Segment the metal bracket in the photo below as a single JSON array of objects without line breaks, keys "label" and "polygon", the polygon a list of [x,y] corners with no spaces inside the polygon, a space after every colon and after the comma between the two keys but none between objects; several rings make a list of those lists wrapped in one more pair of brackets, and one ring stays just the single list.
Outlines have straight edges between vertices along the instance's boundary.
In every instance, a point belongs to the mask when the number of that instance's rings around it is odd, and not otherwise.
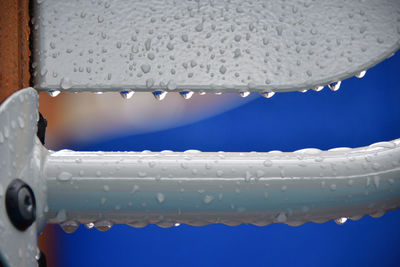
[{"label": "metal bracket", "polygon": [[[44,151],[36,137],[38,114],[37,110],[38,104],[38,97],[37,93],[34,89],[30,88],[16,92],[0,105],[0,200],[2,204],[0,207],[0,241],[0,256],[5,266],[36,266],[36,261],[35,257],[38,255],[37,240],[37,235],[43,228],[45,224],[44,212],[47,194],[45,181],[41,178],[40,173],[43,154]],[[9,219],[6,208],[6,191],[10,184],[14,179],[19,179],[30,186],[35,195],[36,203],[36,220],[29,226],[25,229],[17,229]]]}]

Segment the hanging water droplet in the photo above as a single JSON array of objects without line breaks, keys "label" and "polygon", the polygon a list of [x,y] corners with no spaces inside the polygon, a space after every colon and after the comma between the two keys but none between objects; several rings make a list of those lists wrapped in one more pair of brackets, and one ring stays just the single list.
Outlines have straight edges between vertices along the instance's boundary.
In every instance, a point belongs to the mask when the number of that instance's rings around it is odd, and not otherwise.
[{"label": "hanging water droplet", "polygon": [[274,92],[262,92],[261,95],[266,98],[270,98],[276,93]]},{"label": "hanging water droplet", "polygon": [[98,221],[94,223],[94,227],[95,226],[97,230],[104,232],[110,230],[113,225],[113,223],[109,221],[105,220],[101,221]]},{"label": "hanging water droplet", "polygon": [[134,222],[133,222],[126,224],[132,227],[138,228],[142,228],[148,225],[149,224],[144,221],[136,221]]},{"label": "hanging water droplet", "polygon": [[356,78],[363,78],[365,76],[366,72],[365,70],[363,71],[362,71],[354,76],[358,77]]},{"label": "hanging water droplet", "polygon": [[133,95],[135,92],[131,90],[122,90],[120,93],[121,96],[125,99],[130,99]]},{"label": "hanging water droplet", "polygon": [[94,227],[94,223],[90,222],[92,223],[89,223],[85,224],[85,227],[88,229],[92,229]]},{"label": "hanging water droplet", "polygon": [[68,222],[64,222],[60,224],[60,225],[64,232],[68,233],[72,233],[76,231],[78,229],[79,225],[80,224],[75,221],[66,221]]},{"label": "hanging water droplet", "polygon": [[282,223],[286,222],[287,221],[287,217],[285,213],[283,212],[282,212],[278,214],[276,218],[276,221]]},{"label": "hanging water droplet", "polygon": [[55,97],[59,95],[60,93],[60,91],[58,90],[48,90],[47,92],[51,97]]},{"label": "hanging water droplet", "polygon": [[191,91],[184,91],[180,92],[180,94],[183,98],[187,100],[188,99],[189,99],[193,96],[193,92]]},{"label": "hanging water droplet", "polygon": [[239,92],[238,94],[239,96],[244,98],[250,95],[250,92],[244,91],[246,92]]},{"label": "hanging water droplet", "polygon": [[156,99],[160,101],[164,99],[166,97],[167,93],[168,92],[162,91],[155,91],[154,90],[153,95]]},{"label": "hanging water droplet", "polygon": [[330,83],[328,86],[332,91],[336,91],[339,90],[341,83],[341,81],[337,81],[337,82]]},{"label": "hanging water droplet", "polygon": [[345,217],[342,217],[338,218],[334,220],[336,224],[341,225],[343,225],[348,219]]},{"label": "hanging water droplet", "polygon": [[317,86],[311,89],[317,92],[321,91],[324,87],[325,86]]}]

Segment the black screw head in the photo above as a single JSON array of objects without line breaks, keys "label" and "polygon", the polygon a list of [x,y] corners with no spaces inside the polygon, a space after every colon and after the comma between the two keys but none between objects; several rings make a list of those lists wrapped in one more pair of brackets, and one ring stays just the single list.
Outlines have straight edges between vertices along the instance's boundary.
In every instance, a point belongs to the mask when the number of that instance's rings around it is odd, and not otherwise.
[{"label": "black screw head", "polygon": [[36,203],[33,191],[26,183],[19,179],[14,179],[9,185],[6,192],[6,196],[5,200],[7,213],[11,222],[18,230],[23,231],[27,229],[36,219]]}]

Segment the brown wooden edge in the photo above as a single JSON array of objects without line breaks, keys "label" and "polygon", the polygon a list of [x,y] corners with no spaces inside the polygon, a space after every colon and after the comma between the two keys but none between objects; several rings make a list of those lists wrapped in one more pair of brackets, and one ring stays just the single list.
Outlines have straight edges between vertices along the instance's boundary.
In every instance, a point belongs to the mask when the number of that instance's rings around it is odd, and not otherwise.
[{"label": "brown wooden edge", "polygon": [[30,33],[29,20],[29,0],[0,0],[0,104],[10,95],[17,90],[28,87],[30,82],[30,75],[29,62],[30,56],[29,37]]}]

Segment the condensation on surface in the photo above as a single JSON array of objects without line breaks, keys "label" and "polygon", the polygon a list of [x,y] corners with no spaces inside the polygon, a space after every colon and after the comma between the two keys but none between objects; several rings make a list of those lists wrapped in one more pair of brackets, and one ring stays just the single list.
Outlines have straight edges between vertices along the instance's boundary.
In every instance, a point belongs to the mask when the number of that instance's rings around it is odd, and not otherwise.
[{"label": "condensation on surface", "polygon": [[36,4],[33,32],[34,36],[34,77],[36,89],[80,91],[78,90],[106,91],[110,90],[161,91],[257,91],[262,92],[300,90],[314,88],[357,75],[393,54],[400,47],[400,2],[396,0],[364,1],[327,0],[319,1],[243,1],[239,0],[225,1],[221,0],[209,1],[122,1],[74,1],[53,0]]}]

